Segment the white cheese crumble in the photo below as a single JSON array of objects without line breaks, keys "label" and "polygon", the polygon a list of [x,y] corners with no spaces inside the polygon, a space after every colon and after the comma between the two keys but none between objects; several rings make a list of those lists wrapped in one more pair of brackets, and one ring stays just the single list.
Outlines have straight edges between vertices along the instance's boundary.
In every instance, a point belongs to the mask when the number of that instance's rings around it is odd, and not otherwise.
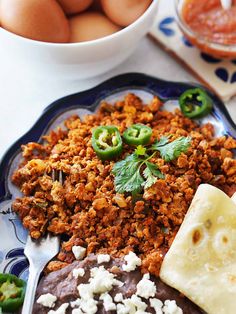
[{"label": "white cheese crumble", "polygon": [[130,300],[132,299],[124,299],[123,302],[123,304],[117,304],[117,314],[135,314],[136,312],[136,308],[132,301]]},{"label": "white cheese crumble", "polygon": [[51,310],[47,313],[50,314],[66,314],[66,310],[69,306],[69,303],[65,303],[61,305],[58,309],[54,311],[55,310]]},{"label": "white cheese crumble", "polygon": [[[81,313],[94,314],[97,312],[97,304],[98,302],[93,298],[93,294],[90,284],[80,284],[77,288],[79,292],[81,299],[77,299],[74,303],[71,303],[71,307],[79,306],[79,310],[81,310]],[[73,313],[76,314],[78,313]]]},{"label": "white cheese crumble", "polygon": [[103,301],[103,305],[106,311],[111,311],[116,310],[116,305],[117,304],[113,303],[113,300],[109,293],[106,292],[106,293],[101,294],[99,299]]},{"label": "white cheese crumble", "polygon": [[92,290],[90,286],[90,284],[80,284],[77,288],[81,299],[86,300],[93,298],[93,294]]},{"label": "white cheese crumble", "polygon": [[114,298],[114,301],[118,303],[118,302],[122,302],[123,301],[123,297],[122,293],[117,293]]},{"label": "white cheese crumble", "polygon": [[112,310],[116,310],[116,306],[113,302],[112,298],[107,292],[111,290],[113,286],[120,285],[124,283],[116,279],[116,275],[111,273],[102,266],[98,266],[100,267],[95,267],[90,270],[90,276],[88,284],[80,284],[77,288],[81,299],[76,300],[74,303],[72,301],[71,306],[73,307],[78,306],[81,311],[85,313],[91,314],[96,313],[97,309],[97,302],[94,298],[94,294],[101,294],[100,298],[103,299],[104,307],[107,311]]},{"label": "white cheese crumble", "polygon": [[162,308],[164,314],[183,314],[183,312],[181,308],[177,306],[177,305],[175,300],[166,300],[164,303],[164,305],[163,310]]},{"label": "white cheese crumble", "polygon": [[123,299],[122,302],[117,304],[117,314],[147,314],[150,312],[146,312],[147,304],[144,302],[143,302],[141,298],[140,298],[136,295],[132,295],[131,298]]},{"label": "white cheese crumble", "polygon": [[36,302],[39,304],[43,305],[44,307],[53,308],[55,305],[55,303],[57,299],[58,298],[50,293],[46,293],[48,294],[44,294],[39,297]]},{"label": "white cheese crumble", "polygon": [[151,298],[149,299],[151,307],[153,307],[155,311],[156,314],[162,314],[163,312],[162,313],[163,302],[160,300],[156,298]]},{"label": "white cheese crumble", "polygon": [[98,264],[105,263],[110,261],[110,255],[108,254],[98,254],[97,256],[97,260]]},{"label": "white cheese crumble", "polygon": [[110,291],[112,289],[113,285],[119,285],[120,283],[121,282],[115,279],[115,275],[111,273],[104,268],[104,266],[98,266],[100,267],[96,267],[92,268],[90,274],[91,274],[91,278],[89,280],[90,286],[93,293],[98,294],[102,294],[102,293]]},{"label": "white cheese crumble", "polygon": [[122,264],[122,269],[127,272],[130,272],[135,270],[137,266],[141,266],[141,260],[134,252],[130,251],[129,254],[125,255],[124,260],[128,263],[123,265]]},{"label": "white cheese crumble", "polygon": [[143,278],[141,279],[137,285],[137,290],[136,294],[146,299],[149,299],[150,297],[154,297],[156,292],[156,287],[154,282],[150,280],[150,274],[144,274]]},{"label": "white cheese crumble", "polygon": [[83,277],[85,273],[85,270],[82,268],[77,268],[75,269],[74,269],[72,273],[73,273],[73,277],[76,279],[79,277]]},{"label": "white cheese crumble", "polygon": [[114,278],[113,285],[115,286],[122,287],[124,284],[125,283],[119,280],[115,279]]},{"label": "white cheese crumble", "polygon": [[93,314],[97,313],[98,307],[97,309],[97,304],[98,302],[92,298],[91,298],[87,300],[82,300],[81,303],[80,308],[83,312],[84,313],[89,314]]},{"label": "white cheese crumble", "polygon": [[140,298],[136,295],[132,295],[130,299],[133,304],[136,307],[137,311],[145,311],[147,307],[147,304],[144,302],[143,302],[141,298]]},{"label": "white cheese crumble", "polygon": [[74,255],[77,260],[82,260],[84,257],[86,253],[86,248],[79,246],[73,246],[72,249],[72,251]]},{"label": "white cheese crumble", "polygon": [[134,314],[131,312],[129,312],[129,308],[127,308],[124,304],[118,303],[117,306],[117,314],[128,314],[130,313]]}]

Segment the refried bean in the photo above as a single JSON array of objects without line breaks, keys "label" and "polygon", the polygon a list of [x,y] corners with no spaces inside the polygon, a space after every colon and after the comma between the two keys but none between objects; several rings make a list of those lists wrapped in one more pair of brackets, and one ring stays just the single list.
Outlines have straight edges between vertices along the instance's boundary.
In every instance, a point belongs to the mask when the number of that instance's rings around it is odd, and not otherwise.
[{"label": "refried bean", "polygon": [[[177,109],[173,112],[166,111],[161,101],[156,97],[146,106],[136,95],[128,94],[124,99],[113,104],[102,103],[97,113],[89,115],[82,120],[77,116],[73,116],[65,121],[66,130],[57,129],[44,136],[44,143],[30,143],[22,146],[23,161],[12,177],[12,182],[21,189],[23,196],[14,201],[13,208],[22,221],[24,226],[33,238],[39,238],[47,231],[61,235],[62,243],[60,252],[55,260],[50,262],[47,267],[48,272],[57,270],[73,262],[75,258],[71,250],[74,245],[85,246],[87,255],[93,253],[107,253],[115,257],[120,257],[132,250],[142,259],[142,272],[147,271],[158,276],[161,263],[177,232],[183,220],[198,186],[202,183],[208,183],[218,187],[230,196],[236,191],[236,161],[233,157],[232,149],[236,148],[236,140],[226,136],[215,138],[213,125],[209,123],[200,126],[194,121],[187,118]],[[165,175],[165,179],[158,179],[156,183],[144,192],[139,198],[133,199],[130,194],[116,194],[114,187],[114,178],[111,172],[114,163],[133,151],[130,146],[124,145],[123,153],[117,160],[111,161],[102,161],[98,158],[91,145],[91,136],[93,128],[100,125],[116,125],[121,133],[134,123],[142,123],[152,128],[153,132],[151,141],[170,134],[175,138],[182,136],[191,136],[191,146],[186,153],[182,153],[177,159],[167,163],[157,155],[152,160]],[[63,184],[51,179],[53,170],[63,171]]]},{"label": "refried bean", "polygon": [[[122,270],[123,260],[112,258],[110,262],[98,265],[96,256],[90,255],[82,261],[76,261],[60,270],[51,273],[42,278],[37,289],[35,301],[42,295],[49,293],[57,297],[55,308],[58,308],[61,304],[73,302],[80,296],[77,287],[81,284],[87,284],[90,277],[90,272],[93,267],[103,266],[110,272],[116,275],[118,280],[119,280],[125,284],[120,287],[115,287],[108,293],[114,298],[117,293],[122,293],[123,299],[130,298],[137,290],[137,284],[142,279],[142,275],[138,267],[133,271],[128,273]],[[193,303],[174,289],[168,286],[159,279],[154,276],[150,278],[155,284],[157,291],[154,297],[164,302],[166,300],[175,300],[177,305],[181,308],[184,314],[202,314],[203,312]],[[48,314],[49,309],[35,302],[33,312],[33,314]],[[104,309],[103,302],[99,301],[99,294],[96,298],[98,302],[98,308],[97,313],[104,314],[108,314],[115,313],[115,311],[107,311]],[[77,268],[81,268],[85,271],[85,275],[83,277],[73,278],[73,270]],[[149,301],[143,299],[148,305],[147,309],[148,313],[157,313],[150,305]],[[66,313],[71,314],[73,309],[69,307]]]}]

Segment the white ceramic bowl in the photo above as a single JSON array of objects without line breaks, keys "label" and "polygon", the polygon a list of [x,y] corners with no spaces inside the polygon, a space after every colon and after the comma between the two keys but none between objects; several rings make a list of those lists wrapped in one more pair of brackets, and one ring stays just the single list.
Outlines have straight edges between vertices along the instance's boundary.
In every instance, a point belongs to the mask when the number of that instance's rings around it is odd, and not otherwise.
[{"label": "white ceramic bowl", "polygon": [[154,0],[144,14],[132,24],[116,33],[103,38],[87,42],[63,44],[48,43],[27,39],[9,32],[0,27],[0,35],[1,49],[4,54],[14,62],[20,63],[23,71],[29,70],[33,72],[37,75],[44,75],[48,77],[55,77],[75,79],[83,79],[95,76],[104,73],[118,65],[131,55],[140,40],[150,29],[157,13],[158,0]]}]

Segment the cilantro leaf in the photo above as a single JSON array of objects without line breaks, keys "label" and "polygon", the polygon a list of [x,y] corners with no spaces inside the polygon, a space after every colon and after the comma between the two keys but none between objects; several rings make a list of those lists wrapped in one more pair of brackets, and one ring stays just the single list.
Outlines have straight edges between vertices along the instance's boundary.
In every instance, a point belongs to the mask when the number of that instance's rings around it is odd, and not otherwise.
[{"label": "cilantro leaf", "polygon": [[157,177],[153,176],[153,175],[149,168],[147,166],[143,172],[143,174],[146,180],[147,181],[143,182],[143,186],[145,190],[146,189],[150,187],[154,184],[156,183],[157,179]]},{"label": "cilantro leaf", "polygon": [[150,187],[157,182],[157,178],[159,178],[163,179],[164,177],[164,176],[160,171],[156,165],[152,163],[147,161],[145,164],[147,166],[144,170],[143,172],[143,176],[144,176],[146,180],[143,185],[144,187],[144,189],[146,189]]},{"label": "cilantro leaf", "polygon": [[[172,142],[169,143],[169,137],[163,136],[157,141],[149,148],[139,145],[135,150],[133,154],[127,156],[125,159],[118,162],[113,166],[112,172],[115,178],[114,179],[115,188],[116,192],[121,193],[130,192],[134,195],[140,193],[144,189],[148,188],[155,184],[158,178],[162,179],[165,177],[158,168],[157,165],[149,161],[156,153],[158,151],[163,159],[168,162],[178,157],[182,152],[186,152],[190,145],[191,137],[181,137]],[[148,153],[153,150],[152,154]]]},{"label": "cilantro leaf", "polygon": [[146,165],[149,169],[153,175],[161,179],[164,179],[165,176],[161,172],[158,168],[156,164],[146,161],[148,162],[145,163]]},{"label": "cilantro leaf", "polygon": [[156,141],[152,146],[152,149],[155,150],[159,151],[161,156],[164,160],[168,162],[175,159],[179,157],[179,156],[182,152],[186,152],[190,145],[191,139],[191,137],[181,137],[172,142],[168,143],[166,143],[166,136],[163,140],[163,138],[160,139],[160,141]]},{"label": "cilantro leaf", "polygon": [[115,180],[114,180],[116,192],[120,193],[131,192],[134,194],[141,192],[144,180],[140,173],[140,166],[143,161],[143,160],[138,158],[135,154],[131,154],[123,160],[119,162],[116,163],[113,168],[112,172],[115,176]]},{"label": "cilantro leaf", "polygon": [[163,136],[159,139],[161,140],[156,140],[152,146],[151,145],[151,150],[158,150],[159,148],[160,147],[165,145],[168,144],[169,140],[169,136]]},{"label": "cilantro leaf", "polygon": [[140,172],[137,167],[136,171],[135,171],[132,173],[123,173],[115,177],[115,181],[116,192],[120,193],[131,192],[134,194],[141,192],[144,180],[141,175]]},{"label": "cilantro leaf", "polygon": [[132,155],[128,155],[125,159],[118,162],[113,166],[112,172],[114,175],[118,175],[122,173],[126,173],[128,168],[128,172],[132,173],[137,170],[136,169],[137,165],[140,161],[139,157],[134,154],[130,154]]}]

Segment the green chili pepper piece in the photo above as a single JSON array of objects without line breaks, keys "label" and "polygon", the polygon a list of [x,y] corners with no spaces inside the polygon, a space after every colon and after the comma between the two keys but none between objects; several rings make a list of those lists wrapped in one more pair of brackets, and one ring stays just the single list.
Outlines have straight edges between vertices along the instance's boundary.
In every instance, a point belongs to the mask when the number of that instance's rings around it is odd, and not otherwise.
[{"label": "green chili pepper piece", "polygon": [[114,126],[99,126],[93,130],[92,137],[92,146],[94,150],[100,159],[105,160],[110,160],[120,155],[122,151],[122,139],[118,129]]},{"label": "green chili pepper piece", "polygon": [[14,312],[18,310],[20,308],[23,303],[25,294],[26,287],[26,283],[22,280],[15,276],[11,274],[0,274],[0,308],[5,312]]},{"label": "green chili pepper piece", "polygon": [[186,117],[191,118],[200,118],[205,116],[211,112],[212,110],[213,105],[213,101],[207,93],[203,90],[199,88],[194,88],[196,89],[191,89],[187,90],[180,96],[179,100],[180,108],[182,112]]},{"label": "green chili pepper piece", "polygon": [[130,145],[135,145],[135,146],[148,144],[150,141],[150,140],[152,133],[152,129],[149,127],[145,125],[141,124],[134,124],[126,130],[125,131],[123,134],[123,138],[125,142],[126,143]]}]

